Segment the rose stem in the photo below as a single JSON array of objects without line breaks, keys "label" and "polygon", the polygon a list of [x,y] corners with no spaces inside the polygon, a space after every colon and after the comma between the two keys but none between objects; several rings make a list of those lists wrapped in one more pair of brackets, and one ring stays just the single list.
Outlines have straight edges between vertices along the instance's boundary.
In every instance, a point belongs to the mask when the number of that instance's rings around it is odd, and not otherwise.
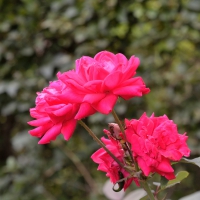
[{"label": "rose stem", "polygon": [[152,193],[150,188],[147,182],[145,181],[140,181],[140,183],[143,188],[147,193],[147,194],[150,199],[151,200],[156,200],[153,194]]},{"label": "rose stem", "polygon": [[85,129],[92,137],[103,149],[104,147],[104,149],[117,163],[123,168],[130,173],[131,173],[131,171],[124,167],[124,165],[111,153],[101,140],[98,139],[98,138],[88,126],[81,120],[79,120],[79,124],[85,128]]},{"label": "rose stem", "polygon": [[[112,113],[112,114],[115,120],[119,126],[122,133],[126,141],[127,141],[124,129],[122,125],[120,120],[119,120],[118,116],[114,110],[113,108]],[[131,157],[131,159],[135,166],[136,171],[139,171],[139,169],[137,164],[135,160],[134,158],[133,160],[133,156],[129,146],[126,142],[125,144]]]}]

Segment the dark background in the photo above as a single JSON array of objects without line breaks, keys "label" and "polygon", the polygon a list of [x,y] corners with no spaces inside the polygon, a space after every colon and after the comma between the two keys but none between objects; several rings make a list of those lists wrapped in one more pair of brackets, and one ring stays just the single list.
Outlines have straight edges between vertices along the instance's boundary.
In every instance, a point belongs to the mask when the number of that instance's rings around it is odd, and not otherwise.
[{"label": "dark background", "polygon": [[[28,108],[33,107],[37,91],[41,91],[47,85],[50,80],[55,80],[57,71],[66,71],[74,67],[75,60],[84,55],[93,56],[101,50],[108,50],[114,53],[121,52],[129,58],[133,54],[140,58],[141,62],[137,75],[141,75],[152,92],[142,98],[135,98],[127,102],[121,101],[115,108],[121,119],[125,118],[139,118],[145,110],[149,116],[153,111],[157,116],[166,114],[178,124],[180,134],[187,131],[189,138],[188,143],[192,151],[191,158],[196,157],[200,155],[200,72],[200,0],[159,0],[128,0],[124,1],[116,0],[56,0],[0,0],[0,128],[0,200],[7,200],[77,200],[81,199],[96,200],[105,200],[104,195],[100,193],[106,178],[104,173],[96,171],[97,165],[91,161],[90,156],[99,147],[79,125],[72,138],[69,142],[64,141],[62,136],[58,137],[56,141],[48,145],[37,145],[38,139],[30,136],[27,131],[32,128],[26,124],[31,120]],[[198,167],[185,164],[176,166],[176,170],[185,169],[190,172],[190,176],[180,185],[169,191],[172,200],[200,190],[200,172]],[[102,114],[97,114],[85,120],[99,137],[103,136],[102,128],[106,128],[108,122],[112,122],[112,116],[108,115],[106,119]],[[94,182],[99,190],[93,191]]]}]

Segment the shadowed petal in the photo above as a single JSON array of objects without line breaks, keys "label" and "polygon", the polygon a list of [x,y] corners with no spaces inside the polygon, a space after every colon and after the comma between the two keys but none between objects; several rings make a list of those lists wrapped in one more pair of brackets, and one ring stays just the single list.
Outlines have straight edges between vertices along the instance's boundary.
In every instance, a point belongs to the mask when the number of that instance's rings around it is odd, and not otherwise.
[{"label": "shadowed petal", "polygon": [[61,132],[64,136],[64,139],[67,140],[69,140],[74,132],[75,128],[76,128],[77,120],[73,119],[72,120],[66,121],[63,125],[62,130],[61,128]]},{"label": "shadowed petal", "polygon": [[55,140],[58,135],[59,135],[61,131],[62,123],[60,123],[55,125],[50,129],[48,130],[38,143],[39,144],[43,144],[50,143],[51,140]]},{"label": "shadowed petal", "polygon": [[79,120],[91,115],[95,113],[96,111],[90,104],[85,102],[86,103],[82,103],[77,114],[76,113],[75,119]]},{"label": "shadowed petal", "polygon": [[173,168],[171,167],[170,162],[168,159],[164,158],[163,157],[162,163],[161,161],[157,167],[158,170],[169,173],[170,172],[174,172]]},{"label": "shadowed petal", "polygon": [[109,114],[112,110],[114,106],[116,103],[118,97],[116,96],[117,95],[109,94],[96,105],[93,105],[94,108],[99,112],[103,114]]},{"label": "shadowed petal", "polygon": [[41,126],[45,124],[46,123],[51,122],[51,119],[49,117],[45,117],[43,118],[39,118],[41,119],[34,120],[27,122],[29,125],[34,126]]},{"label": "shadowed petal", "polygon": [[29,134],[33,136],[40,137],[44,135],[46,131],[50,129],[53,125],[52,123],[46,123],[45,125],[41,126],[38,127],[34,129],[29,131]]},{"label": "shadowed petal", "polygon": [[139,165],[143,172],[144,172],[145,176],[148,176],[152,170],[151,169],[142,158],[138,157],[137,160]]}]

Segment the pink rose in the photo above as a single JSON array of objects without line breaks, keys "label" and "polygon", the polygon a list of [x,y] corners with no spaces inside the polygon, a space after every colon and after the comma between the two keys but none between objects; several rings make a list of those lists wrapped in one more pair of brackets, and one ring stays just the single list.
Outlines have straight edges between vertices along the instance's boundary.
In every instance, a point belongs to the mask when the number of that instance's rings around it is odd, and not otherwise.
[{"label": "pink rose", "polygon": [[[91,157],[95,163],[99,164],[98,169],[99,170],[106,172],[106,176],[110,178],[111,182],[115,184],[117,181],[121,179],[120,174],[124,175],[123,176],[123,177],[127,177],[131,175],[121,167],[103,148],[101,148],[95,152]],[[121,146],[119,142],[115,140],[110,139],[106,139],[103,137],[101,139],[105,145],[115,156],[117,158],[125,165],[124,156],[124,151]],[[140,184],[136,178],[128,178],[125,182],[125,183],[123,187],[125,191],[132,182],[132,181],[136,181],[134,182],[138,185]]]},{"label": "pink rose", "polygon": [[158,117],[150,116],[152,117],[147,117],[145,112],[139,120],[131,119],[133,120],[125,120],[126,128],[125,132],[128,142],[130,142],[132,151],[134,156],[145,176],[147,176],[151,173],[156,172],[170,180],[175,178],[174,171],[171,166],[170,161],[178,161],[184,156],[190,156],[190,150],[186,143],[187,138],[186,133],[182,135],[178,133],[176,124],[171,120],[170,121],[166,115]]},{"label": "pink rose", "polygon": [[33,136],[42,137],[38,144],[44,144],[48,143],[52,140],[55,140],[57,136],[61,133],[64,135],[64,139],[67,140],[71,137],[75,129],[77,120],[74,118],[79,108],[79,104],[74,104],[62,101],[57,96],[62,93],[66,88],[65,84],[58,80],[59,81],[54,81],[50,83],[49,87],[44,88],[42,92],[37,93],[36,103],[36,107],[30,109],[30,115],[37,120],[35,120],[28,122],[29,125],[38,127],[28,132]]},{"label": "pink rose", "polygon": [[146,94],[150,91],[145,85],[141,77],[132,78],[136,74],[136,70],[139,65],[139,59],[133,55],[129,60],[121,53],[115,54],[107,51],[103,51],[97,54],[96,54],[94,58],[84,56],[76,61],[76,69],[63,73],[64,74],[58,73],[57,75],[59,79],[68,85],[69,89],[62,94],[60,98],[68,102],[77,103],[81,103],[80,109],[74,119],[81,119],[94,113],[97,111],[104,114],[109,114],[112,110],[119,96],[123,98],[123,99],[127,100],[133,97],[140,96]]}]

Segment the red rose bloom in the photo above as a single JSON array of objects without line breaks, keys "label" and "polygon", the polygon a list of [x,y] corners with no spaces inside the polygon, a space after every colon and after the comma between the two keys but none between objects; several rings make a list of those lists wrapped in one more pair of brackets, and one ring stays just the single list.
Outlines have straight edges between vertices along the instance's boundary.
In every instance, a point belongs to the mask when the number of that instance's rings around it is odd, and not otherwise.
[{"label": "red rose bloom", "polygon": [[28,122],[29,125],[38,127],[28,132],[33,136],[42,137],[38,144],[43,144],[48,143],[52,140],[55,140],[57,136],[61,133],[64,135],[65,140],[69,139],[73,133],[76,126],[77,120],[74,118],[79,108],[79,105],[61,101],[57,96],[62,93],[65,88],[66,90],[66,85],[62,83],[63,82],[59,81],[54,81],[50,83],[49,87],[44,88],[42,92],[37,93],[36,103],[36,107],[30,109],[30,115],[37,120],[35,120]]},{"label": "red rose bloom", "polygon": [[171,166],[170,161],[178,161],[184,156],[190,156],[190,150],[186,143],[187,138],[186,133],[182,135],[178,133],[176,124],[171,120],[170,121],[166,115],[158,117],[150,116],[152,117],[147,117],[145,112],[139,120],[134,119],[130,120],[125,120],[126,128],[125,132],[128,141],[131,145],[131,147],[134,157],[138,163],[139,166],[143,172],[146,177],[151,173],[155,172],[165,177],[170,180],[175,178],[174,171]]},{"label": "red rose bloom", "polygon": [[[115,184],[117,181],[121,179],[119,175],[119,173],[123,174],[123,177],[127,177],[131,175],[119,165],[103,148],[101,148],[95,152],[91,157],[95,163],[99,164],[98,169],[99,170],[106,172],[106,176],[110,178],[111,182]],[[115,140],[110,139],[106,139],[103,137],[101,139],[105,145],[113,154],[118,160],[124,164],[125,164],[124,157],[125,154],[119,142]],[[125,191],[133,181],[135,181],[136,184],[139,185],[137,178],[128,178],[125,182],[124,186],[123,187]]]},{"label": "red rose bloom", "polygon": [[127,100],[133,97],[138,96],[142,96],[143,94],[147,94],[150,90],[146,87],[141,77],[132,78],[136,74],[136,70],[139,65],[139,59],[133,55],[129,60],[122,54],[118,53],[116,55],[110,52],[106,51],[102,51],[93,58],[86,56],[84,56],[76,61],[76,69],[66,72],[62,74],[58,72],[58,78],[66,84],[68,85],[69,89],[62,94],[60,98],[73,103],[81,103],[80,109],[74,119],[81,119],[96,112],[97,111],[104,114],[107,114],[111,112],[118,98],[121,97]]}]

